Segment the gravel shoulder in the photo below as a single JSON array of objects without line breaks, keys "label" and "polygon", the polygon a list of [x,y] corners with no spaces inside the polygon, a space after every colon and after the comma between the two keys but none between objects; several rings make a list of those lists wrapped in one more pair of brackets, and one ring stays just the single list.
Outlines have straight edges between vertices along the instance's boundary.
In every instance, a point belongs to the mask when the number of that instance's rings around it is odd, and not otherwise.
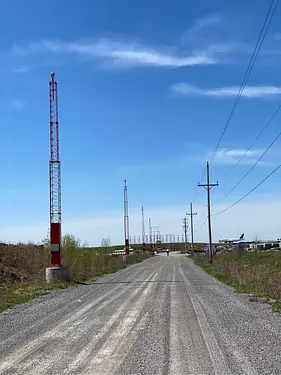
[{"label": "gravel shoulder", "polygon": [[192,374],[219,374],[223,375],[232,374],[281,374],[281,317],[271,312],[270,305],[254,302],[250,302],[247,296],[238,294],[232,289],[209,276],[185,256],[172,254],[168,256],[157,256],[86,285],[75,286],[36,299],[27,304],[17,306],[0,314],[0,374],[54,375],[61,374],[135,374],[167,374],[171,375]]}]

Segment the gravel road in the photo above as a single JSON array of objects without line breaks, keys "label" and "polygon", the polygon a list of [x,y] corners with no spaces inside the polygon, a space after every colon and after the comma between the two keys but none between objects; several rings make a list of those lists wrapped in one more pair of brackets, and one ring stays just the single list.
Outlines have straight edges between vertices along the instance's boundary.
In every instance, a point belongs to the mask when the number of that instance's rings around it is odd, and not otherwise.
[{"label": "gravel road", "polygon": [[50,375],[75,374],[92,374],[96,375],[119,374],[171,375],[196,374],[239,374],[248,375],[281,373],[281,317],[273,313],[268,305],[250,301],[247,296],[241,295],[207,275],[186,257],[178,254],[168,256],[158,256],[111,275],[106,276],[91,284],[72,287],[37,299],[27,304],[18,306],[0,314],[0,374]]}]

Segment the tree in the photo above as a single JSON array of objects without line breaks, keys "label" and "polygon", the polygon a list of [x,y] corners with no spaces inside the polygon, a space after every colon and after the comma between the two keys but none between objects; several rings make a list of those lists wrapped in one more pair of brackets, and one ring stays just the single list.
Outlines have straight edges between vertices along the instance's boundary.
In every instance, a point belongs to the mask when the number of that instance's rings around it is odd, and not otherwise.
[{"label": "tree", "polygon": [[101,247],[103,248],[103,252],[106,254],[108,254],[111,250],[111,238],[109,237],[105,238],[103,238],[101,242]]},{"label": "tree", "polygon": [[101,247],[106,248],[110,247],[111,245],[111,238],[109,237],[105,238],[103,238],[101,242]]},{"label": "tree", "polygon": [[50,248],[50,227],[48,230],[45,238],[41,240],[41,243],[45,246],[43,247]]},{"label": "tree", "polygon": [[63,250],[66,249],[75,249],[81,247],[81,243],[80,239],[75,237],[74,235],[68,233],[64,235],[62,239],[62,246]]}]

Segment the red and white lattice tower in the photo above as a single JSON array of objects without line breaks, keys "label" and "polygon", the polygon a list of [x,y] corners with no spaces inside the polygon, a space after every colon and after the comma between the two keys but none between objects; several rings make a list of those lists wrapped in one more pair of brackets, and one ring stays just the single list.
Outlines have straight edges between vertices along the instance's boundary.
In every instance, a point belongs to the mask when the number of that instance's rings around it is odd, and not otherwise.
[{"label": "red and white lattice tower", "polygon": [[146,249],[146,243],[145,245],[146,240],[145,233],[145,228],[144,213],[144,209],[142,205],[142,237],[143,249],[144,253]]},{"label": "red and white lattice tower", "polygon": [[126,181],[125,179],[124,192],[124,228],[125,246],[125,250],[126,254],[129,254],[129,225],[128,206],[128,201],[127,188]]},{"label": "red and white lattice tower", "polygon": [[49,165],[50,187],[50,231],[51,253],[51,264],[54,265],[62,266],[61,236],[61,169],[59,157],[59,134],[58,111],[58,100],[57,83],[55,80],[55,73],[51,73],[51,80],[49,84],[50,112],[50,158]]}]

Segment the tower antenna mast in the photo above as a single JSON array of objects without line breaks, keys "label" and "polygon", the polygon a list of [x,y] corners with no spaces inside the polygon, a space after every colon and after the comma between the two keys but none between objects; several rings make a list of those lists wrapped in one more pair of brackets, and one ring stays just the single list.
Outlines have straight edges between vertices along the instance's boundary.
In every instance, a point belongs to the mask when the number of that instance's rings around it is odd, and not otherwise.
[{"label": "tower antenna mast", "polygon": [[128,256],[129,253],[129,225],[128,206],[128,198],[126,181],[125,179],[124,190],[124,228],[125,246],[125,251]]},{"label": "tower antenna mast", "polygon": [[51,264],[62,266],[61,236],[61,166],[59,156],[59,133],[58,110],[58,98],[57,83],[55,80],[55,73],[51,72],[51,80],[49,83],[50,115],[50,154],[49,169],[50,191],[50,231],[51,253]]}]

